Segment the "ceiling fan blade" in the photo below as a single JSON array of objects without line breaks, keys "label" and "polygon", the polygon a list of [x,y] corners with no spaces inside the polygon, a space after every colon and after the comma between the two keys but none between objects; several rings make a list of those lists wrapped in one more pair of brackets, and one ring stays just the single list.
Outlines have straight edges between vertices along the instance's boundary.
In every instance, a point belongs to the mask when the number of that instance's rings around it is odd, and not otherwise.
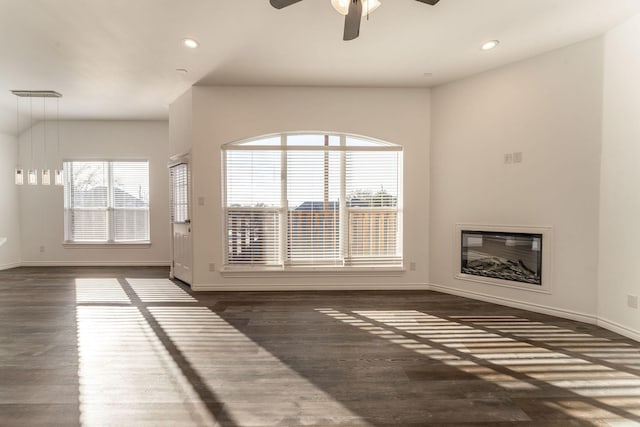
[{"label": "ceiling fan blade", "polygon": [[298,2],[303,1],[301,0],[270,0],[270,3],[274,8],[279,9],[292,5]]},{"label": "ceiling fan blade", "polygon": [[426,4],[433,5],[437,4],[440,1],[438,0],[416,0],[418,1]]},{"label": "ceiling fan blade", "polygon": [[350,0],[349,8],[348,13],[345,18],[345,22],[343,40],[347,41],[355,39],[359,36],[359,32],[361,20],[362,12],[362,0]]}]

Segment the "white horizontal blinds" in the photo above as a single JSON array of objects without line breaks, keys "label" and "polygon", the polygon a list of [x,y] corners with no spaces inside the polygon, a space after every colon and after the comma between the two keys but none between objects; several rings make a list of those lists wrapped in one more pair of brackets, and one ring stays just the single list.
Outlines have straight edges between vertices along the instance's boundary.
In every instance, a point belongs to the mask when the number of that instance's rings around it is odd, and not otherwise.
[{"label": "white horizontal blinds", "polygon": [[225,150],[226,181],[225,201],[226,209],[226,265],[281,265],[280,246],[281,185],[281,151]]},{"label": "white horizontal blinds", "polygon": [[287,142],[298,145],[305,143],[299,139],[305,138],[307,143],[318,146],[319,150],[309,151],[287,151],[287,173],[286,177],[288,206],[287,215],[287,262],[291,264],[326,265],[341,265],[340,242],[340,206],[339,202],[340,188],[340,152],[322,150],[323,145],[338,144],[340,138],[320,135],[304,135]]},{"label": "white horizontal blinds", "polygon": [[170,167],[171,187],[171,221],[175,223],[184,223],[189,217],[188,205],[189,201],[188,170],[188,165],[183,163]]},{"label": "white horizontal blinds", "polygon": [[[346,192],[348,217],[348,240],[345,265],[401,265],[401,242],[399,230],[399,213],[398,206],[400,191],[400,170],[401,152],[393,151],[347,151],[345,168]],[[351,142],[347,139],[347,146]]]},{"label": "white horizontal blinds", "polygon": [[149,240],[149,194],[148,161],[124,162],[92,161],[71,161],[64,163],[65,177],[65,240],[72,242],[136,242]]},{"label": "white horizontal blinds", "polygon": [[223,149],[225,161],[225,256],[227,265],[288,266],[398,266],[402,264],[401,219],[401,177],[402,147],[384,142],[347,136],[314,134],[272,136],[228,144]]},{"label": "white horizontal blinds", "polygon": [[112,241],[117,242],[149,241],[149,169],[147,161],[119,161],[110,163],[111,171],[111,199],[112,215],[111,219],[112,233]]},{"label": "white horizontal blinds", "polygon": [[64,167],[68,178],[65,187],[65,218],[66,222],[65,233],[65,240],[79,242],[106,242],[109,236],[108,214],[109,192],[109,178],[108,163],[91,161],[92,162],[65,162]]}]

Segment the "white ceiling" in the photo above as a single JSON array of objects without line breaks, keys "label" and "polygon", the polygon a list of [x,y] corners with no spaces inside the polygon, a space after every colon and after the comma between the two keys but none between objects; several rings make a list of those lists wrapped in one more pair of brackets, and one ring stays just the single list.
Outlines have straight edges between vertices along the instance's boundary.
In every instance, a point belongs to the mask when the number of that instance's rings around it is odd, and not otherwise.
[{"label": "white ceiling", "polygon": [[[382,6],[363,22],[359,38],[349,42],[342,41],[343,17],[333,10],[329,0],[306,0],[282,10],[273,9],[267,0],[0,0],[0,132],[16,134],[16,101],[10,89],[49,89],[61,92],[60,111],[62,118],[89,119],[165,119],[168,115],[168,105],[193,84],[220,85],[308,85],[398,87],[427,87],[479,72],[598,35],[640,11],[640,0],[442,0],[434,7],[411,0],[382,0]],[[479,44],[490,39],[501,39],[500,48],[487,52],[480,51]],[[181,39],[188,36],[196,38],[202,45],[195,51],[181,46]],[[187,76],[176,73],[177,68],[189,69]]]}]

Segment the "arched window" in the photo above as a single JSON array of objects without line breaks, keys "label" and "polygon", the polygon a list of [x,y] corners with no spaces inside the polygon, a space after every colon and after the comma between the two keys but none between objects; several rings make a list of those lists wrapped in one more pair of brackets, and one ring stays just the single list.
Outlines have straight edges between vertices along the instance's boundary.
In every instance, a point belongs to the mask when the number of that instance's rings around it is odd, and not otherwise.
[{"label": "arched window", "polygon": [[223,181],[225,232],[225,267],[244,266],[261,269],[267,267],[280,268],[311,267],[402,266],[401,216],[402,186],[402,147],[391,143],[346,134],[297,133],[273,135],[226,144],[223,148]]}]

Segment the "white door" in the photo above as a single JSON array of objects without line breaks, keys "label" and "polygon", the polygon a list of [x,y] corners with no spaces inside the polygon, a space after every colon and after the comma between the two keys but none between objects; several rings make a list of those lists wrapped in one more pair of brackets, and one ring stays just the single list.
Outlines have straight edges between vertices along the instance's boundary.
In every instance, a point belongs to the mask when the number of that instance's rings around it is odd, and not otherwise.
[{"label": "white door", "polygon": [[170,166],[171,188],[171,221],[172,243],[172,266],[171,273],[172,277],[176,278],[188,284],[192,284],[192,246],[190,212],[190,173],[188,163],[181,163]]}]

